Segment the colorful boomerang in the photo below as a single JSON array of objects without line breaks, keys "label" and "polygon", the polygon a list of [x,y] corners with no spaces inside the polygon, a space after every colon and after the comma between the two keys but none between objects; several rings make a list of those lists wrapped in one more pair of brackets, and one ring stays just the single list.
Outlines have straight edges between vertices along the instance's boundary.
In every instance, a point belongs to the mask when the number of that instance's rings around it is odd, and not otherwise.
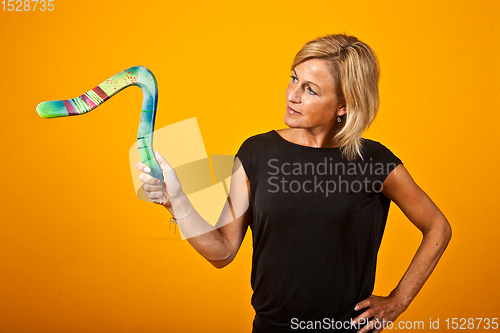
[{"label": "colorful boomerang", "polygon": [[158,96],[158,92],[157,83],[153,73],[146,68],[141,66],[136,66],[125,70],[115,75],[86,93],[80,96],[70,100],[63,100],[43,102],[38,105],[36,110],[39,115],[44,118],[51,118],[84,114],[96,108],[110,98],[123,89],[129,86],[136,85],[142,89],[143,93],[143,103],[138,132],[138,149],[141,162],[147,165],[151,170],[150,175],[163,181],[162,171],[155,157],[152,144]]}]

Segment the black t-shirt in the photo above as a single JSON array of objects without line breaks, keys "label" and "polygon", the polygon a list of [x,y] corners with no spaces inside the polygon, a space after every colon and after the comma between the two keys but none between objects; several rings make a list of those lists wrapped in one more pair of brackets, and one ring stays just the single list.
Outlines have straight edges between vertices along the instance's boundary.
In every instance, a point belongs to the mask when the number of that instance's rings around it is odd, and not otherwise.
[{"label": "black t-shirt", "polygon": [[[362,158],[351,161],[342,158],[340,148],[316,148],[299,145],[285,140],[275,130],[251,137],[244,142],[237,153],[250,182],[253,219],[250,225],[253,236],[253,251],[251,283],[253,289],[252,304],[256,312],[254,323],[254,332],[265,332],[330,331],[334,328],[346,327],[352,318],[362,312],[354,310],[355,304],[369,296],[373,290],[377,255],[386,222],[390,201],[381,191],[382,184],[391,171],[401,162],[391,151],[379,143],[368,139],[362,139]],[[339,329],[347,333],[357,329]]]}]

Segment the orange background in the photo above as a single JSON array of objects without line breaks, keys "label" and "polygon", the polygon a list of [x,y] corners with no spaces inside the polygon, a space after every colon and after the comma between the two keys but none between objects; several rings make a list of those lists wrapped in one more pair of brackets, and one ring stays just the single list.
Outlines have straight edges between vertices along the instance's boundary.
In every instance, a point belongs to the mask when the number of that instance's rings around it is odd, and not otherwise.
[{"label": "orange background", "polygon": [[[249,232],[235,261],[222,271],[214,268],[168,228],[169,213],[162,208],[135,198],[129,167],[128,150],[135,141],[143,95],[138,88],[129,88],[90,114],[76,117],[42,120],[34,110],[41,101],[74,98],[124,69],[139,64],[152,70],[159,83],[159,102],[156,129],[196,116],[208,154],[235,154],[240,144],[251,135],[284,127],[285,93],[292,57],[306,41],[327,33],[346,32],[357,36],[374,48],[381,62],[381,113],[365,136],[383,143],[401,158],[418,184],[429,194],[449,219],[454,231],[452,242],[431,278],[400,320],[440,319],[442,329],[446,318],[499,318],[499,225],[496,207],[499,196],[498,153],[499,93],[498,76],[500,2],[492,0],[460,1],[245,1],[55,1],[54,12],[0,12],[2,134],[0,252],[0,332],[250,332],[254,313],[250,305],[251,236]],[[375,293],[388,294],[401,278],[421,238],[418,232],[393,205],[380,252]]]}]

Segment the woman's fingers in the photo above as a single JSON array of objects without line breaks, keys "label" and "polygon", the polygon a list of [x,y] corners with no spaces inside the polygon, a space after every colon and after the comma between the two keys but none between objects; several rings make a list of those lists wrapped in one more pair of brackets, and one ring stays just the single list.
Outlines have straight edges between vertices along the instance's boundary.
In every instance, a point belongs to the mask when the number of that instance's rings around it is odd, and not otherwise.
[{"label": "woman's fingers", "polygon": [[162,170],[164,181],[162,182],[156,178],[152,177],[149,173],[151,171],[149,167],[143,163],[139,161],[136,164],[137,169],[143,172],[139,175],[139,179],[144,183],[140,186],[143,188],[145,196],[154,202],[158,201],[163,203],[168,204],[172,198],[183,196],[182,187],[175,171],[163,156],[162,157],[158,151],[155,151],[155,156]]},{"label": "woman's fingers", "polygon": [[373,329],[373,333],[379,333],[384,329],[391,326],[393,322],[397,319],[402,312],[404,312],[405,308],[401,306],[397,299],[392,296],[383,297],[381,296],[371,295],[366,299],[358,303],[355,308],[356,311],[363,309],[366,309],[358,316],[352,320],[353,324],[358,326],[356,327],[364,326],[357,331],[360,333],[365,333]]},{"label": "woman's fingers", "polygon": [[[149,167],[139,161],[136,163],[136,167],[141,171],[143,171],[144,172],[139,175],[139,180],[143,181],[144,184],[141,186],[144,190],[148,189],[149,190],[158,190],[162,188],[162,185],[160,180],[156,178],[155,178],[147,173],[151,171]],[[147,188],[146,189],[145,184],[148,184]],[[152,185],[157,185],[155,186],[150,186]]]},{"label": "woman's fingers", "polygon": [[152,185],[151,185],[147,183],[143,183],[141,186],[144,191],[147,192],[163,191],[164,189],[162,184]]},{"label": "woman's fingers", "polygon": [[143,172],[139,175],[139,179],[145,183],[152,185],[155,185],[160,184],[160,180],[156,178],[155,178],[148,174]]},{"label": "woman's fingers", "polygon": [[146,165],[139,161],[136,163],[136,167],[143,172],[139,175],[139,179],[144,183],[141,186],[144,191],[144,195],[150,200],[148,201],[161,204],[168,202],[165,189],[163,184],[159,179],[155,178],[148,174],[151,170]]},{"label": "woman's fingers", "polygon": [[150,199],[158,199],[164,197],[165,197],[163,193],[164,192],[159,191],[145,191],[145,195],[147,193],[146,197],[148,197]]},{"label": "woman's fingers", "polygon": [[136,164],[137,169],[143,172],[150,172],[150,168],[148,167],[140,161],[139,160]]},{"label": "woman's fingers", "polygon": [[354,310],[358,311],[358,310],[371,306],[372,304],[373,295],[370,295],[368,298],[360,302],[355,306]]},{"label": "woman's fingers", "polygon": [[145,173],[142,173],[139,177],[139,179],[144,182],[141,186],[145,192],[153,192],[157,191],[161,192],[164,191],[164,187],[160,180],[149,175]]}]

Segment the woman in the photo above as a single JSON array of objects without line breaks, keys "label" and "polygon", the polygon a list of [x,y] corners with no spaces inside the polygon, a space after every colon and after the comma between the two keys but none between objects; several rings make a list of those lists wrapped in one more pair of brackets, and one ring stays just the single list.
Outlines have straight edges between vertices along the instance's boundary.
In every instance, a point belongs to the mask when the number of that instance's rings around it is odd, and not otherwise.
[{"label": "woman", "polygon": [[[291,78],[286,93],[285,129],[256,135],[246,140],[236,154],[229,196],[216,228],[205,222],[185,196],[175,172],[157,151],[156,156],[164,172],[164,184],[148,175],[149,168],[139,162],[136,166],[143,172],[140,176],[146,197],[167,208],[192,246],[217,268],[222,268],[234,259],[249,226],[252,230],[254,249],[251,280],[253,290],[252,303],[256,311],[253,332],[321,331],[364,332],[379,332],[405,311],[433,270],[451,238],[451,228],[445,217],[431,200],[415,183],[399,159],[380,143],[361,137],[375,117],[379,105],[378,92],[379,69],[376,57],[371,48],[355,37],[339,34],[318,38],[304,45],[293,60]],[[423,234],[423,240],[408,269],[395,289],[386,297],[372,295],[377,255],[391,200],[397,204],[409,219]]]}]

